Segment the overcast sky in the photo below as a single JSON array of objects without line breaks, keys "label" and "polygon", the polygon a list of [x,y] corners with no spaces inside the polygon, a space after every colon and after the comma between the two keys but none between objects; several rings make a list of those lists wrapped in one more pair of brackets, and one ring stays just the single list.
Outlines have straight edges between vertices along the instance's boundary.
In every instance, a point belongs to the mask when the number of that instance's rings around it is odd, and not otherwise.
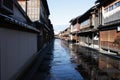
[{"label": "overcast sky", "polygon": [[50,18],[52,23],[54,27],[55,33],[57,33],[62,30],[64,30],[67,26],[68,28],[69,22],[71,19],[83,14],[84,13],[93,6],[94,6],[94,4],[96,0],[47,0],[48,2],[48,4],[50,12],[50,17],[48,18]]}]

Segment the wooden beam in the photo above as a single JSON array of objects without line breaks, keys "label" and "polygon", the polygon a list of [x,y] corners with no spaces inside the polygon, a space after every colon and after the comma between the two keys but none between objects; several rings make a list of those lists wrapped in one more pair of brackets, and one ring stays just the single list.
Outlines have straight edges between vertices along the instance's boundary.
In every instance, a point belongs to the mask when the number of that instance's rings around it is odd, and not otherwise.
[{"label": "wooden beam", "polygon": [[17,0],[20,1],[30,1],[28,0]]}]

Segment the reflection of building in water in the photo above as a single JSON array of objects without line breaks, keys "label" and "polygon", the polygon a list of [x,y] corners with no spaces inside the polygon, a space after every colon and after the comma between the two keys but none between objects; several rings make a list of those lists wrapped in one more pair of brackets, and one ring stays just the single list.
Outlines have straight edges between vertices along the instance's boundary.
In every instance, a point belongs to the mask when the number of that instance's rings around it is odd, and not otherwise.
[{"label": "reflection of building in water", "polygon": [[115,79],[113,78],[117,79],[115,80],[120,79],[120,63],[119,59],[115,59],[108,57],[107,57],[104,55],[100,55],[99,58],[99,69],[105,73],[112,79]]},{"label": "reflection of building in water", "polygon": [[[97,51],[91,50],[88,48],[80,47],[80,50],[78,47],[78,52],[76,53],[74,48],[73,50],[74,50],[73,55],[74,53],[77,57],[77,61],[75,58],[74,61],[75,59],[74,63],[75,61],[78,65],[76,69],[78,70],[85,79],[86,80],[119,80],[120,78],[120,63],[119,59],[110,57],[110,56],[100,54],[99,55]],[[75,49],[77,47],[74,46]]]},{"label": "reflection of building in water", "polygon": [[69,46],[67,42],[68,41],[61,40],[61,45],[66,49],[70,49],[68,48]]}]

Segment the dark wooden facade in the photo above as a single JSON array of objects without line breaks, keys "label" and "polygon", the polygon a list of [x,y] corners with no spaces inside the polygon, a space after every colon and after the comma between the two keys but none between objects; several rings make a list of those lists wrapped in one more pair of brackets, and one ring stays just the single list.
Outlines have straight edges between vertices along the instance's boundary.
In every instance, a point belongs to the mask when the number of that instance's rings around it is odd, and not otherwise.
[{"label": "dark wooden facade", "polygon": [[119,38],[120,38],[119,34],[120,36],[119,25],[120,27],[119,21],[120,23],[120,15],[119,17],[120,11],[120,0],[109,0],[101,1],[103,0],[98,0],[98,1],[100,4],[100,9],[102,9],[102,12],[101,12],[103,16],[102,18],[102,22],[100,24],[99,29],[98,27],[100,34],[100,47],[104,49],[106,49],[110,52],[111,51],[119,53],[120,49]]},{"label": "dark wooden facade", "polygon": [[[49,13],[49,8],[46,0],[39,0],[40,3],[41,1],[42,6],[39,6],[39,9],[43,12],[39,13],[40,18],[36,18],[38,19],[35,21],[31,19],[35,19],[28,16],[28,14],[18,2],[21,1],[23,1],[25,4],[27,0],[1,0],[0,1],[0,80],[18,80],[19,76],[27,69],[39,54],[41,55],[45,55],[44,54],[39,52],[44,48],[47,47],[48,43],[49,45],[54,36],[53,27],[49,18],[50,12]],[[44,22],[41,21],[44,20]],[[42,20],[41,18],[42,16]],[[28,0],[29,1],[31,0]],[[43,14],[45,15],[42,15]]]}]

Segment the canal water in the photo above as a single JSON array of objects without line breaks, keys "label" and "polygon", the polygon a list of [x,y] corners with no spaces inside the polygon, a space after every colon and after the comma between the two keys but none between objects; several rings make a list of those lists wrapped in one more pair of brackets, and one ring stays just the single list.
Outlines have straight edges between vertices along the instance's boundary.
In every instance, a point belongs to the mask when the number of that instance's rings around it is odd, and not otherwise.
[{"label": "canal water", "polygon": [[56,39],[55,41],[53,55],[53,60],[51,62],[51,67],[50,71],[49,80],[83,80],[82,76],[80,74],[75,68],[76,68],[76,64],[71,61],[71,56],[70,51],[67,45],[67,44],[61,42],[60,40]]},{"label": "canal water", "polygon": [[76,44],[69,44],[63,40],[55,39],[54,43],[47,52],[48,52],[47,56],[46,56],[44,61],[42,63],[37,71],[31,79],[34,80],[120,80],[120,59],[118,56],[117,58],[112,56],[106,55],[100,53],[95,50],[88,48],[83,47]]}]

